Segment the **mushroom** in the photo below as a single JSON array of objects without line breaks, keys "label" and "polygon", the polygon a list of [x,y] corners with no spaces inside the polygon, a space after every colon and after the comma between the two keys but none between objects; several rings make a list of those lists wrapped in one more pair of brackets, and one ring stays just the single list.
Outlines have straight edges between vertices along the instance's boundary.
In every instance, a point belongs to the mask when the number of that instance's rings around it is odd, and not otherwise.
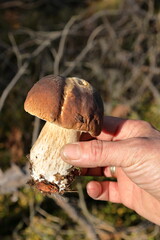
[{"label": "mushroom", "polygon": [[88,132],[93,136],[99,135],[101,131],[103,118],[103,105],[101,97],[95,89],[85,80],[74,77],[65,78],[61,76],[48,75],[39,80],[31,89],[28,94],[24,104],[24,109],[32,115],[34,115],[41,119],[45,120],[46,122],[40,133],[38,138],[31,149],[29,157],[31,165],[31,176],[33,185],[42,192],[51,193],[58,192],[63,194],[64,192],[68,190],[76,175],[77,169],[69,164],[64,162],[61,158],[60,153],[61,148],[66,144],[78,141],[82,132]]}]

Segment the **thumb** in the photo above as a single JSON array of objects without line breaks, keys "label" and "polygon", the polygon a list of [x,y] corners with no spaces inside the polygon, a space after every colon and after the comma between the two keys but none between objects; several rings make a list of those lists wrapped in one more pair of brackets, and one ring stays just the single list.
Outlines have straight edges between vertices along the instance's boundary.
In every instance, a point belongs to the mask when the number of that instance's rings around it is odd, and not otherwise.
[{"label": "thumb", "polygon": [[132,160],[134,159],[135,153],[138,154],[138,150],[140,145],[139,141],[135,138],[131,139],[127,139],[127,140],[112,142],[114,141],[108,141],[94,140],[83,142],[79,142],[65,145],[61,150],[61,156],[64,161],[70,163],[70,164],[75,166],[88,168],[101,167],[109,166],[113,165],[119,167],[127,167],[134,163],[133,162]]}]

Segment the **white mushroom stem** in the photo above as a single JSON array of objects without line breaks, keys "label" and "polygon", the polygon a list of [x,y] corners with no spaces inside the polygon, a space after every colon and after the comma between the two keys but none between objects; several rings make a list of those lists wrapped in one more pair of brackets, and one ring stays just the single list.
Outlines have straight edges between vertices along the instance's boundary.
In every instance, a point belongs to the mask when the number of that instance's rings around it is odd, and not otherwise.
[{"label": "white mushroom stem", "polygon": [[67,182],[69,181],[67,177],[69,173],[72,168],[72,166],[64,162],[61,158],[60,154],[60,150],[65,144],[75,142],[79,140],[80,132],[75,131],[77,130],[63,128],[53,123],[47,122],[46,122],[37,140],[30,151],[31,173],[33,180],[40,182],[46,180],[44,181],[58,185],[59,189],[59,193],[60,192],[66,189],[66,187],[69,183]]}]

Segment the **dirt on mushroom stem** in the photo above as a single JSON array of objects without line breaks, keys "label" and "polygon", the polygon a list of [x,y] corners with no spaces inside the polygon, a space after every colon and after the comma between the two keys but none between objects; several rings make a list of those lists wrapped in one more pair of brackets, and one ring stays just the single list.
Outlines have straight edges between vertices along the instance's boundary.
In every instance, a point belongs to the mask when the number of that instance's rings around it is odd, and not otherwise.
[{"label": "dirt on mushroom stem", "polygon": [[[57,193],[64,194],[66,192],[74,192],[76,191],[72,190],[71,185],[75,179],[75,177],[80,175],[81,173],[80,169],[72,167],[70,170],[69,175],[67,175],[68,183],[66,186],[65,190],[61,190],[60,192],[58,184],[53,183],[49,182],[46,180],[38,181],[37,179],[36,182],[33,178],[28,181],[28,184],[33,187],[34,187],[44,194],[52,194]],[[66,176],[61,176],[58,172],[56,177],[58,176],[60,183],[65,177]],[[44,180],[43,176],[42,177]]]},{"label": "dirt on mushroom stem", "polygon": [[44,126],[37,140],[31,149],[29,158],[30,162],[31,178],[30,185],[34,186],[42,192],[47,193],[54,193],[56,192],[63,193],[70,190],[70,185],[73,181],[76,175],[80,175],[78,169],[69,164],[64,162],[61,158],[60,154],[60,150],[63,146],[65,144],[78,141],[80,136],[80,132],[72,129],[66,129],[56,125],[52,123],[47,122]]}]

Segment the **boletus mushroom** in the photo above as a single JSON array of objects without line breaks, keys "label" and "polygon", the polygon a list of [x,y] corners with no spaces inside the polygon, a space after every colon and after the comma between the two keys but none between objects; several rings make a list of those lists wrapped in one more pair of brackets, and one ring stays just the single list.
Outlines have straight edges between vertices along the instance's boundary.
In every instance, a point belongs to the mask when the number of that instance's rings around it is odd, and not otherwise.
[{"label": "boletus mushroom", "polygon": [[65,144],[78,141],[82,132],[88,132],[93,136],[99,135],[101,131],[103,118],[103,105],[101,97],[95,89],[85,80],[74,77],[65,78],[61,76],[48,75],[39,80],[31,89],[28,94],[24,104],[24,109],[32,115],[36,116],[41,119],[45,120],[46,122],[40,133],[38,138],[31,149],[29,157],[31,165],[31,176],[33,185],[42,192],[51,193],[57,192],[62,193],[69,190],[69,188],[75,177],[77,169],[63,161],[60,155],[60,150]]}]

